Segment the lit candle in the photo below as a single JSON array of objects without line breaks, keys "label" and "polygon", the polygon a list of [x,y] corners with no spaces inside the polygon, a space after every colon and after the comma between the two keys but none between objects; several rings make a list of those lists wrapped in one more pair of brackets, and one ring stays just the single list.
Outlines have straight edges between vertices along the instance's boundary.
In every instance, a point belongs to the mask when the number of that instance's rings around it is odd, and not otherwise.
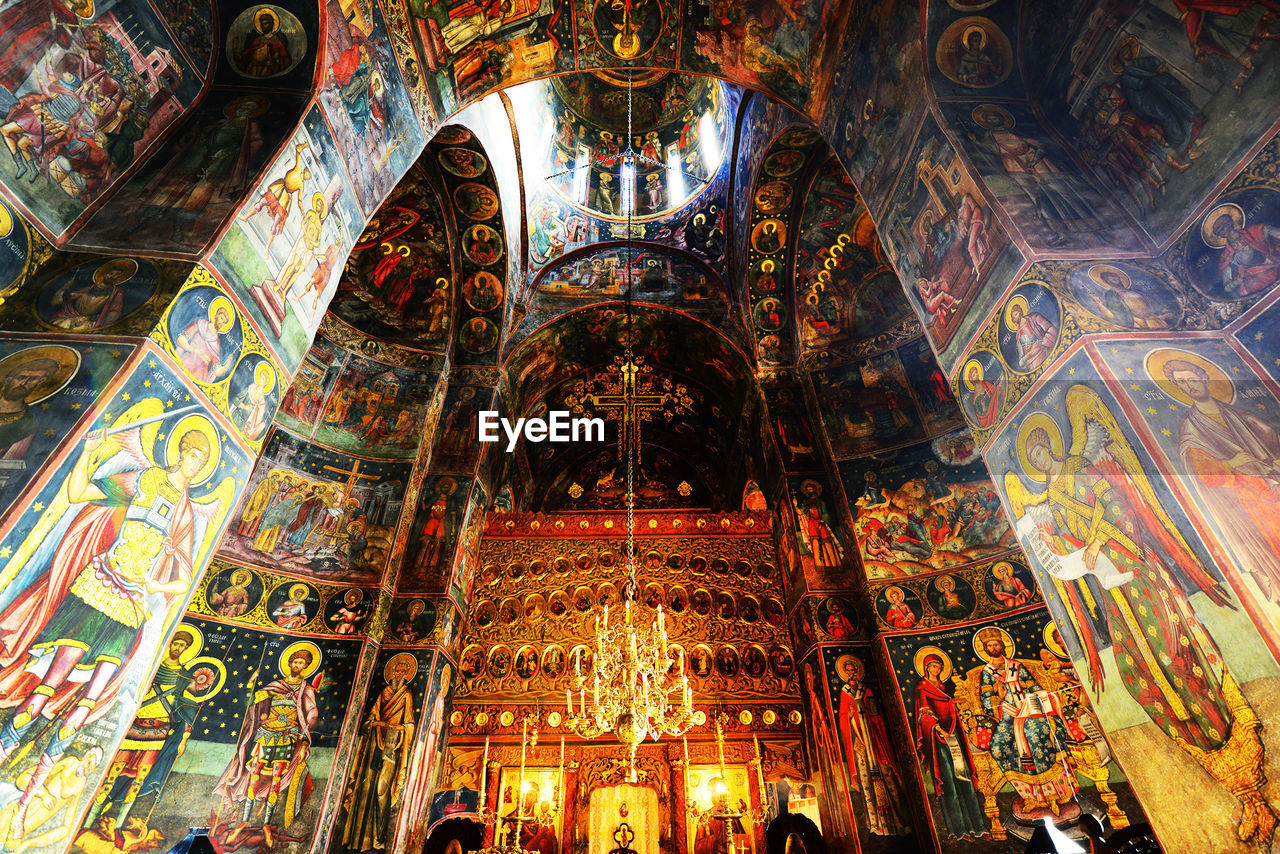
[{"label": "lit candle", "polygon": [[[586,717],[585,694],[585,689],[580,689],[580,707],[582,716]],[[598,682],[597,680],[596,701],[598,704]]]},{"label": "lit candle", "polygon": [[582,653],[580,649],[574,657],[575,671],[575,675],[579,678],[581,678],[581,665]]},{"label": "lit candle", "polygon": [[572,704],[571,691],[570,689],[566,689],[566,708],[568,716],[572,716],[573,712]]},{"label": "lit candle", "polygon": [[516,796],[515,815],[516,813],[515,839],[519,839],[520,830],[523,816],[523,803],[525,787],[525,775],[526,771],[528,718],[526,716],[522,725],[522,743],[520,776]]}]

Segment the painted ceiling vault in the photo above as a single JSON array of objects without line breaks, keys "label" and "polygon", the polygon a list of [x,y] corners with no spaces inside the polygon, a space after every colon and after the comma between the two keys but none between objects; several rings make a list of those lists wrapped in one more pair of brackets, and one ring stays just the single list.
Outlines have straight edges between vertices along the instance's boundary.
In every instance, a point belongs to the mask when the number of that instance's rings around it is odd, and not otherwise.
[{"label": "painted ceiling vault", "polygon": [[[1166,854],[1272,852],[1280,819],[1280,522],[1280,0],[3,0],[0,12],[0,848],[34,854],[155,854],[206,820],[220,854],[465,854],[485,844],[476,808],[532,812],[519,843],[542,854],[584,854],[616,815],[644,826],[646,854],[711,854],[731,848],[756,854],[1017,854],[1046,818],[1084,847],[1090,813],[1121,834],[1151,824]],[[568,722],[591,690],[594,614],[626,595],[628,518],[636,523],[636,615],[666,620],[697,711],[687,739],[643,744],[630,787],[613,738],[583,739]],[[538,419],[559,411],[604,422],[602,438],[479,442],[481,418]],[[742,827],[711,814],[738,806]]]}]

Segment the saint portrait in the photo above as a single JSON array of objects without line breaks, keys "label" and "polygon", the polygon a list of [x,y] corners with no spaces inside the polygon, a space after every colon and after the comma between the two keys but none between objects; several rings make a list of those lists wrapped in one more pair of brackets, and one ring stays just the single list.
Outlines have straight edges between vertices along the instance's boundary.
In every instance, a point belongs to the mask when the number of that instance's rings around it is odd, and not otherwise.
[{"label": "saint portrait", "polygon": [[1000,350],[1006,365],[1020,373],[1032,373],[1044,366],[1057,347],[1060,335],[1061,311],[1056,298],[1042,285],[1031,283],[1018,288],[1006,303],[1001,314],[1001,324],[998,335]]}]

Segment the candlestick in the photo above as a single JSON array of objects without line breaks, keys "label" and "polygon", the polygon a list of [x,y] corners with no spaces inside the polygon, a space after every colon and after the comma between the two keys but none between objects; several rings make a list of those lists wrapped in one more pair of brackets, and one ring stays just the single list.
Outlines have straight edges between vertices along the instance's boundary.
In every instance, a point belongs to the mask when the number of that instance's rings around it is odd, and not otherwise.
[{"label": "candlestick", "polygon": [[525,788],[525,781],[527,750],[528,716],[522,723],[522,737],[521,768],[516,796],[515,815],[514,839],[519,841],[523,817],[523,800]]},{"label": "candlestick", "polygon": [[753,740],[755,753],[757,772],[757,778],[760,794],[761,804],[765,799],[765,782],[763,774],[763,765],[762,752],[758,738],[753,734]]},{"label": "candlestick", "polygon": [[487,759],[489,754],[490,740],[488,736],[486,737],[481,767],[478,811],[482,814],[485,810],[486,805],[487,777]]},{"label": "candlestick", "polygon": [[557,791],[557,802],[554,807],[558,810],[561,808],[564,795],[565,753],[565,740],[561,736],[560,743],[560,760],[559,779]]},{"label": "candlestick", "polygon": [[570,689],[566,689],[566,704],[567,714],[572,717],[573,713],[571,691]]},{"label": "candlestick", "polygon": [[[580,689],[580,707],[582,716],[586,716],[585,693],[585,689]],[[598,704],[598,682],[597,680],[596,699]]]},{"label": "candlestick", "polygon": [[722,781],[726,787],[728,786],[727,773],[725,764],[724,749],[724,738],[719,715],[717,712],[716,717],[716,723],[718,754]]},{"label": "candlestick", "polygon": [[690,764],[687,737],[682,737],[684,753],[684,775],[685,803],[686,813],[688,813],[691,803],[692,794],[690,790]]}]

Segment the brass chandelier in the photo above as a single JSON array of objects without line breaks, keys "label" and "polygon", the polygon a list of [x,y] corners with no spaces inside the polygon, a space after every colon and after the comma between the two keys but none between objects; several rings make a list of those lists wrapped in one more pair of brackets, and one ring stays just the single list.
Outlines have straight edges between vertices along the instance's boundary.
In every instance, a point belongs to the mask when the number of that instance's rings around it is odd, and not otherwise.
[{"label": "brass chandelier", "polygon": [[[637,782],[636,756],[639,745],[647,738],[657,740],[663,735],[677,737],[684,734],[694,722],[692,698],[682,653],[677,660],[671,656],[663,611],[660,605],[651,623],[638,613],[635,532],[635,472],[638,449],[639,418],[630,421],[625,413],[619,429],[633,434],[620,437],[626,453],[626,557],[627,579],[623,589],[622,613],[612,617],[607,603],[595,620],[596,644],[590,701],[587,696],[587,680],[578,669],[579,702],[575,711],[572,693],[566,691],[567,728],[588,740],[612,731],[628,751],[629,782]],[[639,369],[634,346],[631,275],[627,279],[624,357],[620,366],[624,391]],[[645,160],[631,149],[631,84],[628,80],[628,144],[621,156],[624,170],[634,168],[637,159]],[[626,269],[630,269],[632,245],[631,212],[635,205],[627,205]]]}]

